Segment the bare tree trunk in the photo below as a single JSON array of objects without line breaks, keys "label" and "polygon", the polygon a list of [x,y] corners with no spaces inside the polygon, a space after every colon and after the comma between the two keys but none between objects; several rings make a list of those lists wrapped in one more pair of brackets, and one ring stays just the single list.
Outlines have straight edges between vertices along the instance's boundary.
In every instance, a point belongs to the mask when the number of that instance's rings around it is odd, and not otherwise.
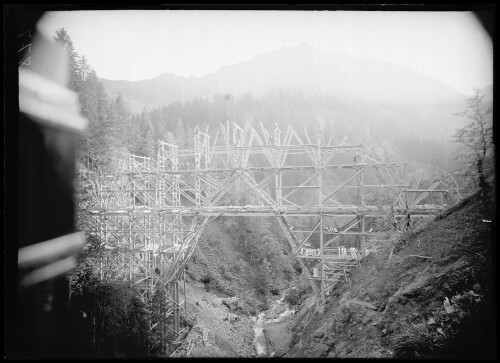
[{"label": "bare tree trunk", "polygon": [[483,161],[480,157],[477,161],[477,166],[479,178],[479,187],[482,189],[484,189],[487,185],[484,174],[483,163]]}]

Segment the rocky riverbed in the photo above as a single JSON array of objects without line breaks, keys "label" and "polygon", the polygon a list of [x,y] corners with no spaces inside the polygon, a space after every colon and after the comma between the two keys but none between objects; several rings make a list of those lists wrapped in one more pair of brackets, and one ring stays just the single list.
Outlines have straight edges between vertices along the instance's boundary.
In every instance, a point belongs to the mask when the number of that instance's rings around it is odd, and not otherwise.
[{"label": "rocky riverbed", "polygon": [[271,308],[261,313],[256,317],[253,318],[254,324],[254,338],[253,343],[258,357],[282,357],[289,351],[289,347],[292,337],[293,331],[296,327],[302,321],[304,316],[309,312],[314,304],[314,297],[309,298],[302,304],[295,309],[290,307],[284,300],[285,293],[281,298],[272,303]]},{"label": "rocky riverbed", "polygon": [[[284,302],[285,295],[273,302],[270,309],[262,312],[255,316],[247,316],[234,313],[233,305],[237,305],[236,298],[224,298],[205,291],[203,284],[190,280],[186,286],[188,297],[188,313],[194,319],[195,323],[184,344],[186,348],[181,356],[186,356],[187,352],[189,357],[265,357],[282,356],[287,352],[292,334],[292,329],[296,316],[296,311]],[[303,309],[298,311],[299,316]],[[311,304],[305,303],[304,307]]]},{"label": "rocky riverbed", "polygon": [[287,317],[293,315],[295,311],[289,308],[283,301],[285,294],[284,296],[273,302],[270,309],[260,313],[257,317],[253,317],[254,325],[254,336],[253,343],[258,357],[271,356],[275,353],[269,351],[266,331],[269,325],[274,323],[278,323]]}]

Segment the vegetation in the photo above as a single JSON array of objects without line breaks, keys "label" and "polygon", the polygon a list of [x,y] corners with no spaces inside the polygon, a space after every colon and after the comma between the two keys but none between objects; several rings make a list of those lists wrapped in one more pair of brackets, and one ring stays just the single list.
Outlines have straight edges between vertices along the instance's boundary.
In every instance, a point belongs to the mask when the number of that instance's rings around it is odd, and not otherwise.
[{"label": "vegetation", "polygon": [[[79,264],[69,277],[71,295],[70,316],[71,336],[67,337],[68,341],[67,353],[71,357],[135,357],[162,356],[169,350],[166,344],[173,336],[164,336],[164,327],[171,324],[164,315],[166,310],[165,290],[158,290],[150,303],[146,303],[136,290],[128,286],[110,282],[112,276],[96,276],[97,266],[101,259],[113,253],[105,249],[98,238],[87,236],[88,245],[80,256]],[[87,130],[77,145],[77,164],[93,168],[105,169],[111,166],[111,161],[114,153],[125,151],[137,152],[149,155],[153,152],[151,135],[148,131],[143,135],[132,119],[120,94],[114,99],[109,99],[96,73],[88,63],[85,57],[75,52],[71,39],[64,29],[58,29],[53,40],[65,48],[68,54],[69,70],[69,88],[78,94],[82,112],[89,122]],[[84,198],[87,186],[78,183],[77,191],[78,197]]]},{"label": "vegetation", "polygon": [[80,275],[72,281],[72,289],[70,309],[70,317],[71,335],[68,350],[69,354],[74,357],[144,357],[148,355],[150,342],[149,329],[149,309],[140,298],[136,292],[127,286],[121,286],[101,281],[90,272]]},{"label": "vegetation", "polygon": [[79,162],[88,165],[99,165],[103,167],[108,166],[113,152],[124,150],[145,149],[147,143],[145,138],[138,132],[137,125],[131,122],[131,117],[120,94],[114,99],[110,99],[106,93],[103,86],[96,73],[87,62],[85,57],[80,55],[74,51],[73,44],[67,32],[63,29],[58,29],[53,39],[66,49],[68,55],[69,69],[69,87],[78,94],[83,115],[88,119],[88,128],[77,146],[77,157]]},{"label": "vegetation", "polygon": [[290,281],[294,280],[297,274],[293,268],[294,260],[291,256],[288,243],[277,229],[273,219],[240,217],[221,217],[219,221],[214,222],[206,228],[197,248],[187,266],[188,273],[193,279],[203,282],[206,290],[219,294],[225,297],[238,297],[240,302],[238,306],[232,309],[243,314],[253,314],[261,310],[266,310],[272,297],[281,293],[285,290]]},{"label": "vegetation", "polygon": [[[472,97],[466,100],[467,105],[465,110],[456,115],[463,117],[469,120],[468,124],[462,128],[458,129],[453,136],[454,141],[460,144],[461,148],[458,151],[457,159],[464,167],[461,176],[473,181],[478,179],[478,184],[481,189],[487,186],[485,174],[485,170],[491,173],[493,166],[493,156],[489,153],[493,147],[493,131],[491,115],[493,111],[492,106],[484,103],[485,94],[480,94],[480,90],[476,88]],[[477,174],[472,171],[476,168]]]}]

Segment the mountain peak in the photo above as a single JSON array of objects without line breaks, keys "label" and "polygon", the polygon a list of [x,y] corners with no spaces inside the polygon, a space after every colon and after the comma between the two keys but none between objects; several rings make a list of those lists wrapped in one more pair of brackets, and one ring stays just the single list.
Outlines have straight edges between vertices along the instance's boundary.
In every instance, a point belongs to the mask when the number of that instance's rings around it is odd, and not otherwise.
[{"label": "mountain peak", "polygon": [[303,49],[318,50],[311,45],[311,44],[306,41],[307,42],[303,42],[294,48]]},{"label": "mountain peak", "polygon": [[166,79],[175,77],[177,78],[178,76],[171,72],[165,72],[161,73],[158,77],[162,78],[166,78]]}]

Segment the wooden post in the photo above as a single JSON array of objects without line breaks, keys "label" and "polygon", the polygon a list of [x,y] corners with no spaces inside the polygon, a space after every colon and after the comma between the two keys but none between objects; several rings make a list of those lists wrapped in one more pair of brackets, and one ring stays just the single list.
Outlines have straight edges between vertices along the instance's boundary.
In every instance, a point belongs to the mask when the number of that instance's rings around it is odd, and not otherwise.
[{"label": "wooden post", "polygon": [[366,248],[366,244],[365,227],[365,216],[362,216],[361,219],[360,223],[361,225],[361,241],[360,245],[361,253],[364,253],[364,249]]},{"label": "wooden post", "polygon": [[173,293],[174,297],[174,330],[176,334],[179,334],[180,330],[179,309],[179,291],[178,280],[176,279],[174,283],[173,289],[174,289]]},{"label": "wooden post", "polygon": [[323,314],[324,308],[326,302],[325,293],[325,282],[324,267],[325,263],[324,258],[324,230],[323,197],[323,167],[322,163],[321,142],[321,129],[319,129],[318,134],[318,153],[317,157],[318,171],[318,201],[320,208],[320,222],[319,226],[320,230],[320,279],[320,292],[321,298],[320,313]]},{"label": "wooden post", "polygon": [[364,190],[364,171],[363,169],[360,174],[360,202],[361,206],[365,207]]},{"label": "wooden post", "polygon": [[186,266],[184,269],[183,278],[183,282],[184,300],[184,312],[186,320],[187,320],[187,301],[186,284]]}]

